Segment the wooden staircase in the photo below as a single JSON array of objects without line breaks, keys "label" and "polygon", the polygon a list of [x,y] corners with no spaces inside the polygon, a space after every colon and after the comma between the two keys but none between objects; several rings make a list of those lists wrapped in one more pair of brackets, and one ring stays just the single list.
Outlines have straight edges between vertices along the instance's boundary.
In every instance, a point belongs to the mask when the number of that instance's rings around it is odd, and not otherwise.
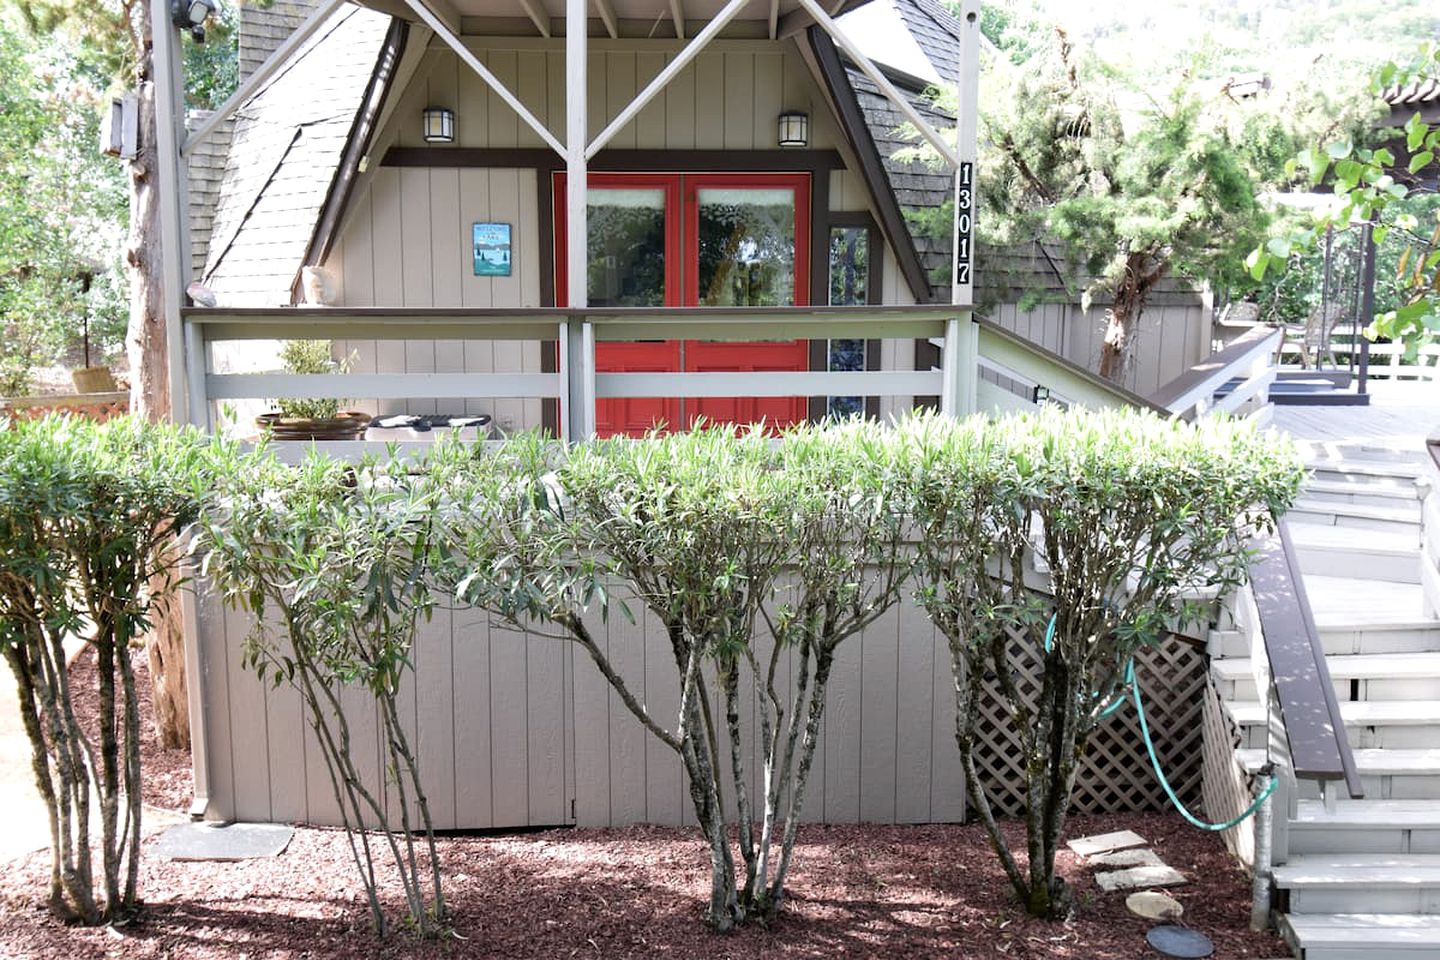
[{"label": "wooden staircase", "polygon": [[[1279,895],[1278,925],[1297,955],[1311,960],[1440,960],[1440,620],[1427,611],[1422,586],[1420,477],[1424,475],[1423,451],[1405,452],[1355,446],[1308,449],[1312,480],[1287,522],[1346,731],[1365,790],[1364,800],[1331,799],[1327,805],[1314,781],[1298,780],[1294,794],[1278,806],[1273,878]],[[1256,770],[1267,760],[1269,711],[1257,689],[1249,639],[1236,629],[1212,633],[1213,674],[1219,694],[1241,732],[1240,763]]]}]

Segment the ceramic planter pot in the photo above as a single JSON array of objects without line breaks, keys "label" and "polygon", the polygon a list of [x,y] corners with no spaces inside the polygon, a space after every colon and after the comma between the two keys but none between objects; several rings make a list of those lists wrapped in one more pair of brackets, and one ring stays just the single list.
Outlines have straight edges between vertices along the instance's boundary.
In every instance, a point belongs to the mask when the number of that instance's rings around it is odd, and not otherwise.
[{"label": "ceramic planter pot", "polygon": [[255,419],[260,430],[278,440],[355,440],[363,434],[371,419],[370,415],[358,412],[345,412],[333,418],[319,419],[284,418],[278,413],[262,414]]}]

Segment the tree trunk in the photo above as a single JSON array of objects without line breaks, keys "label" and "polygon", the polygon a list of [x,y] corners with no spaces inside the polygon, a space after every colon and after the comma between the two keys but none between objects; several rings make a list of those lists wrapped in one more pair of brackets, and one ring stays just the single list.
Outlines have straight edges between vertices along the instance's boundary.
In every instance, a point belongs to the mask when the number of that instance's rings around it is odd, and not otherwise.
[{"label": "tree trunk", "polygon": [[[130,291],[130,312],[126,341],[131,382],[130,412],[156,423],[171,418],[172,408],[168,378],[168,352],[163,283],[163,257],[178,253],[161,249],[156,100],[149,3],[141,2],[132,7],[135,32],[137,38],[138,154],[130,164],[130,220],[127,256]],[[152,685],[153,718],[162,747],[189,748],[190,738],[182,624],[177,597],[154,603],[151,615],[152,629],[145,638]],[[159,594],[159,584],[151,584],[150,593]]]},{"label": "tree trunk", "polygon": [[1114,301],[1107,315],[1107,322],[1101,355],[1099,373],[1103,377],[1122,386],[1128,379],[1133,365],[1136,328],[1149,294],[1168,271],[1168,264],[1163,261],[1157,262],[1148,253],[1132,253],[1127,258],[1125,272],[1114,294]]}]

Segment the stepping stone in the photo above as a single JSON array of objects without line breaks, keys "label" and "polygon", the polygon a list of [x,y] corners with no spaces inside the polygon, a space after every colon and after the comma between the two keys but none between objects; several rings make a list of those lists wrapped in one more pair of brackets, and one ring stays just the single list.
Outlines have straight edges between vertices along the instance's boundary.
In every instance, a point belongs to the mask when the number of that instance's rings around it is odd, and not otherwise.
[{"label": "stepping stone", "polygon": [[1075,839],[1067,842],[1067,847],[1077,855],[1086,858],[1123,849],[1147,846],[1147,841],[1132,831],[1127,830],[1118,832]]},{"label": "stepping stone", "polygon": [[1125,899],[1126,907],[1133,914],[1145,919],[1154,920],[1177,921],[1183,914],[1183,906],[1175,899],[1163,893],[1151,891],[1144,891],[1131,894]]},{"label": "stepping stone", "polygon": [[1128,849],[1104,854],[1100,854],[1088,859],[1088,864],[1093,867],[1118,868],[1145,866],[1162,866],[1165,864],[1149,847]]},{"label": "stepping stone", "polygon": [[1139,866],[1121,870],[1097,873],[1095,879],[1098,885],[1107,892],[1178,886],[1188,882],[1184,876],[1170,866],[1162,864],[1158,866]]},{"label": "stepping stone", "polygon": [[285,850],[294,834],[294,829],[286,825],[235,823],[191,822],[172,827],[162,833],[149,850],[150,855],[174,861],[236,861],[278,856]]}]

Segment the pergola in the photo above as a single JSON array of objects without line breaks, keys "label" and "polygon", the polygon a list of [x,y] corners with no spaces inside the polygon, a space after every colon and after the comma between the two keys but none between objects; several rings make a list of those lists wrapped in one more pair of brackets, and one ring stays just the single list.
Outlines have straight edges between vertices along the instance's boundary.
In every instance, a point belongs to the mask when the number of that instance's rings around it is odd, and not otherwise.
[{"label": "pergola", "polygon": [[[961,8],[959,123],[952,140],[933,128],[834,20],[862,0],[724,0],[357,0],[361,5],[426,26],[561,158],[567,175],[565,205],[569,230],[561,261],[569,285],[571,314],[558,324],[566,404],[564,430],[569,438],[594,434],[596,325],[573,311],[586,309],[586,190],[588,165],[598,152],[721,33],[748,20],[748,34],[780,41],[812,27],[823,29],[956,173],[955,250],[965,252],[955,272],[950,313],[945,320],[941,409],[958,415],[975,410],[979,331],[969,320],[973,301],[969,251],[972,247],[980,0],[963,0]],[[255,93],[346,0],[324,0],[224,104],[191,131],[185,125],[178,29],[172,25],[169,0],[151,0],[157,85],[158,141],[167,340],[169,344],[171,392],[179,412],[188,381],[204,375],[203,341],[191,339],[181,317],[189,270],[184,158]],[[479,24],[486,32],[560,38],[564,40],[566,125],[563,139],[538,120],[517,95],[474,55],[463,40],[465,27]],[[652,34],[662,23],[685,46],[591,138],[585,93],[590,34],[619,38],[630,23],[647,23]],[[189,418],[203,423],[203,397],[197,402],[191,382]]]}]

